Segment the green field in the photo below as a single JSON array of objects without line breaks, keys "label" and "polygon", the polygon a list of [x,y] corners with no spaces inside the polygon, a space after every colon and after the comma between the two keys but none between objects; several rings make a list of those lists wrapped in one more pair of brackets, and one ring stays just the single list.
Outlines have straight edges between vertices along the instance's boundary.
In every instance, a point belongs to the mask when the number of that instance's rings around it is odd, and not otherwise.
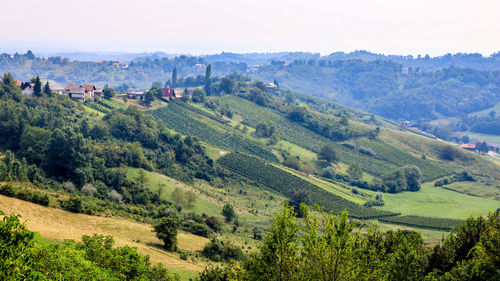
[{"label": "green field", "polygon": [[399,212],[403,215],[410,215],[440,218],[464,219],[470,216],[476,216],[485,215],[489,212],[500,208],[500,201],[475,197],[433,186],[430,184],[424,184],[421,190],[417,192],[406,192],[395,194],[383,193],[385,204],[383,207],[377,207],[378,209],[393,212]]},{"label": "green field", "polygon": [[500,136],[496,135],[490,135],[477,133],[473,132],[468,132],[458,132],[458,134],[463,135],[467,135],[472,139],[476,139],[488,142],[491,142],[500,144]]}]

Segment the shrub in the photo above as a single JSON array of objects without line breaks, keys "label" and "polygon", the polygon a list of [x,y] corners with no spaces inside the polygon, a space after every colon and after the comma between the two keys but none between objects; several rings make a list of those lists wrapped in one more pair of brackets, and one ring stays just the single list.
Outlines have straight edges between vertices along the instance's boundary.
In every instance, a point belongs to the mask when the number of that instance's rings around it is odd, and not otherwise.
[{"label": "shrub", "polygon": [[202,251],[202,255],[210,259],[210,260],[218,262],[223,261],[241,260],[244,256],[243,252],[241,248],[235,245],[233,245],[229,242],[225,242],[218,240],[214,239],[204,247]]},{"label": "shrub", "polygon": [[64,182],[63,185],[64,190],[70,193],[71,193],[75,192],[76,188],[74,184],[72,182],[68,181],[66,182]]},{"label": "shrub", "polygon": [[182,230],[189,232],[193,234],[205,237],[210,237],[212,233],[211,229],[205,224],[199,223],[195,221],[191,220],[187,220],[182,223]]},{"label": "shrub", "polygon": [[206,223],[208,227],[210,227],[213,231],[217,232],[221,231],[222,227],[222,223],[218,218],[214,217],[210,217],[206,219]]},{"label": "shrub", "polygon": [[97,191],[97,190],[92,184],[88,183],[83,186],[81,191],[86,195],[89,196],[94,196],[94,195]]},{"label": "shrub", "polygon": [[320,175],[323,177],[331,179],[335,179],[336,172],[334,168],[330,166],[328,167],[327,167],[322,170]]}]

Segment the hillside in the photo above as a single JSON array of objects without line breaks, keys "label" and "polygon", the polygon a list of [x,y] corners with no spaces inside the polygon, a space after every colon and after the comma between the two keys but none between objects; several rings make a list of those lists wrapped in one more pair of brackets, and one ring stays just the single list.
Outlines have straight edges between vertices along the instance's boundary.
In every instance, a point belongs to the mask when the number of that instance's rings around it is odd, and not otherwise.
[{"label": "hillside", "polygon": [[[311,206],[318,205],[337,215],[347,209],[353,221],[381,225],[383,229],[404,228],[424,232],[428,243],[436,243],[442,233],[457,227],[470,215],[481,216],[498,209],[500,166],[486,158],[457,148],[445,142],[402,131],[390,120],[328,101],[277,89],[268,90],[262,82],[250,82],[237,74],[212,82],[213,95],[206,96],[198,87],[196,99],[186,98],[168,101],[156,95],[153,103],[115,98],[77,103],[65,96],[41,94],[30,98],[24,97],[11,75],[5,74],[0,83],[0,130],[7,133],[0,136],[0,193],[9,197],[2,197],[2,212],[22,214],[34,223],[30,227],[46,238],[58,240],[65,238],[79,239],[81,235],[94,231],[115,236],[117,244],[136,246],[141,253],[150,254],[153,261],[162,261],[172,272],[190,276],[208,264],[242,260],[244,256],[254,252],[286,200],[302,216],[301,203]],[[172,237],[178,237],[177,247],[162,245],[151,230],[167,223],[175,225]],[[42,220],[49,222],[44,228]]]}]

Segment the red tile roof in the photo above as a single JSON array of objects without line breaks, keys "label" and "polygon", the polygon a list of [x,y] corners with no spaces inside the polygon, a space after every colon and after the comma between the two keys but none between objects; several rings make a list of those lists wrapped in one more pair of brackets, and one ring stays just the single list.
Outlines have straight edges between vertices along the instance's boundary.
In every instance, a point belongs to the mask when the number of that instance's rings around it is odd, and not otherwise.
[{"label": "red tile roof", "polygon": [[463,144],[459,145],[460,148],[467,149],[474,149],[476,148],[476,144],[468,143],[467,144]]}]

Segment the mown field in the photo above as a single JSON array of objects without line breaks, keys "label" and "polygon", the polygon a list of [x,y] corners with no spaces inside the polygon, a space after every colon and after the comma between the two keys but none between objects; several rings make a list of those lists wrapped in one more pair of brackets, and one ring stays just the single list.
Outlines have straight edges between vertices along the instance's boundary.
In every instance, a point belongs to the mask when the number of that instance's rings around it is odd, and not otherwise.
[{"label": "mown field", "polygon": [[421,190],[417,192],[406,192],[395,194],[384,193],[383,198],[385,205],[381,207],[377,207],[378,209],[393,212],[399,212],[403,215],[408,215],[438,218],[465,219],[470,216],[478,216],[485,215],[489,212],[500,208],[500,201],[476,197],[444,189],[445,188],[435,187],[431,184],[424,184]]},{"label": "mown field", "polygon": [[[182,260],[179,253],[167,252],[160,249],[162,242],[155,235],[150,225],[139,223],[121,218],[101,217],[82,214],[77,214],[62,210],[43,206],[14,198],[0,195],[0,209],[7,214],[15,213],[22,215],[22,220],[26,220],[30,230],[37,232],[44,238],[55,241],[62,241],[66,239],[80,240],[82,235],[91,235],[96,234],[113,235],[117,246],[127,246],[136,247],[141,254],[149,255],[152,262],[157,263],[163,263],[171,272],[176,273],[182,276],[182,280],[188,280],[193,277],[206,266],[206,262]],[[209,242],[209,239],[187,233],[180,232],[178,236],[179,248],[188,251],[198,251],[202,250],[205,244]]]}]

